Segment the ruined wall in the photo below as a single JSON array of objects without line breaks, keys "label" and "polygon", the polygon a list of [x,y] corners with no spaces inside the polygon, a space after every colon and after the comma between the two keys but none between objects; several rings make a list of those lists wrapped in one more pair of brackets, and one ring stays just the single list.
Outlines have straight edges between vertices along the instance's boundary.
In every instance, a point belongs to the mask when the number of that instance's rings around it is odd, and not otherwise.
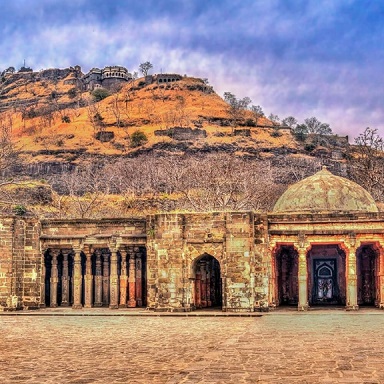
[{"label": "ruined wall", "polygon": [[13,254],[13,249],[14,219],[5,217],[1,218],[0,225],[0,307],[6,307],[8,298],[13,292],[12,270],[13,260],[12,262]]},{"label": "ruined wall", "polygon": [[265,283],[263,276],[255,277],[255,273],[264,275],[263,259],[265,246],[263,237],[264,233],[259,231],[257,245],[259,253],[255,257],[254,215],[249,212],[218,212],[206,214],[163,214],[151,216],[149,226],[151,235],[148,239],[148,307],[157,310],[189,311],[195,309],[196,305],[196,265],[202,257],[213,257],[219,262],[220,268],[222,295],[222,310],[227,311],[253,311],[255,307],[255,300],[258,299],[257,308],[264,298],[265,288],[256,285]]},{"label": "ruined wall", "polygon": [[[126,251],[128,247],[137,246],[146,248],[147,307],[159,311],[190,311],[195,309],[218,305],[225,311],[253,311],[268,306],[268,291],[270,283],[271,253],[268,247],[268,227],[266,217],[255,215],[251,212],[214,212],[213,213],[161,214],[149,216],[145,219],[57,220],[40,220],[36,218],[14,217],[5,217],[0,220],[0,307],[5,308],[38,308],[41,304],[41,296],[44,291],[43,267],[42,262],[44,253],[51,249],[79,249],[87,253],[99,248],[112,248],[118,251]],[[215,300],[208,299],[214,289],[210,285],[215,277]],[[205,292],[197,285],[204,281]]]},{"label": "ruined wall", "polygon": [[28,308],[38,308],[40,299],[40,285],[41,261],[39,245],[40,225],[39,221],[35,218],[6,217],[1,219],[0,224],[0,308],[15,309],[23,307]]}]

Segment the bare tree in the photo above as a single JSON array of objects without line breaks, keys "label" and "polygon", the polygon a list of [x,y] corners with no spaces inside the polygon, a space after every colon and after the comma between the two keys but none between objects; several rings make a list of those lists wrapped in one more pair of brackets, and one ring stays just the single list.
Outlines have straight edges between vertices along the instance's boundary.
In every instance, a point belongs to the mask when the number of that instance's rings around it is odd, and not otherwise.
[{"label": "bare tree", "polygon": [[384,140],[378,133],[377,129],[374,129],[367,127],[362,134],[355,138],[355,145],[350,148],[349,177],[361,185],[370,192],[376,201],[384,201],[384,152]]},{"label": "bare tree", "polygon": [[244,114],[248,107],[252,101],[249,97],[245,97],[242,99],[238,99],[235,95],[230,92],[225,92],[224,95],[224,99],[228,104],[228,113],[231,119],[233,128],[236,128],[239,124],[240,121],[244,119]]},{"label": "bare tree", "polygon": [[282,120],[282,125],[286,126],[292,129],[293,129],[297,126],[298,122],[297,119],[292,116],[288,116]]},{"label": "bare tree", "polygon": [[148,75],[149,70],[153,68],[153,66],[148,60],[147,62],[141,63],[139,66],[139,70],[142,74],[144,77]]},{"label": "bare tree", "polygon": [[252,113],[253,117],[254,118],[256,127],[258,126],[260,118],[264,117],[265,116],[262,108],[260,105],[254,106],[256,105],[252,105],[250,109]]},{"label": "bare tree", "polygon": [[61,217],[75,217],[80,218],[99,217],[106,213],[102,211],[103,202],[110,191],[111,178],[115,175],[102,175],[98,166],[94,164],[91,164],[79,167],[72,171],[63,174],[50,180],[56,193],[54,197],[54,205],[57,215]]}]

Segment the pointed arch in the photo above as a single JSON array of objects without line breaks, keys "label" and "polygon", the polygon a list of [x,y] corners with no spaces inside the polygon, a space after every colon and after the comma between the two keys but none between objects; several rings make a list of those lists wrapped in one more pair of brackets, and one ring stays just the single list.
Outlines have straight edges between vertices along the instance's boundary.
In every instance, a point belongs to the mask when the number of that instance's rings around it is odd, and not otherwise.
[{"label": "pointed arch", "polygon": [[192,292],[192,307],[196,309],[214,307],[222,307],[222,294],[223,290],[222,285],[221,269],[220,262],[213,256],[207,253],[203,253],[203,254],[194,259],[191,264],[191,280],[193,281]]}]

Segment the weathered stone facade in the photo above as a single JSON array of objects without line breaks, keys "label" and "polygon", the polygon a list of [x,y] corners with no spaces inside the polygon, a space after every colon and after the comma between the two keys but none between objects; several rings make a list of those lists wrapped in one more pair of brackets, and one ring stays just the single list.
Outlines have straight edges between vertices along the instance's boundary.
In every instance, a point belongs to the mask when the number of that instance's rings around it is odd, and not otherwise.
[{"label": "weathered stone facade", "polygon": [[[303,198],[285,204],[292,212],[280,212],[283,202],[276,203],[276,212],[261,214],[250,212],[174,213],[151,215],[146,218],[87,220],[42,220],[32,217],[0,217],[0,308],[7,310],[67,306],[75,308],[108,307],[112,309],[124,307],[143,307],[157,311],[188,311],[209,307],[221,307],[223,311],[249,312],[272,309],[281,305],[295,305],[301,311],[317,305],[340,305],[353,310],[364,304],[384,308],[384,214],[376,212],[364,190],[347,197],[334,190],[340,188],[353,188],[349,182],[323,171],[300,187],[310,189],[306,192],[310,200],[312,189],[317,197],[316,208],[323,197],[313,186],[313,180],[317,180],[326,193],[344,200],[337,204],[331,203],[333,211],[310,213]],[[360,209],[352,212],[336,211],[340,204],[350,207],[349,197],[357,201],[352,204]],[[303,212],[294,212],[294,207],[299,207]],[[365,213],[363,201],[368,207]],[[323,185],[333,186],[330,190]],[[287,196],[293,192],[288,189]]]}]

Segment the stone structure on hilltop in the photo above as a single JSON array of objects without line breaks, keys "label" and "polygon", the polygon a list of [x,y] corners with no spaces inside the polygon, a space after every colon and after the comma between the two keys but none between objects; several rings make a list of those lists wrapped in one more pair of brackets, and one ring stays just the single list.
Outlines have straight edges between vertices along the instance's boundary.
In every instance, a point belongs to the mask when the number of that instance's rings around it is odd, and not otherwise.
[{"label": "stone structure on hilltop", "polygon": [[132,79],[132,76],[125,67],[119,66],[108,66],[103,69],[96,68],[92,68],[89,72],[82,77],[82,81],[86,90],[92,90],[98,87],[109,89],[116,85],[121,84],[128,81]]},{"label": "stone structure on hilltop", "polygon": [[3,310],[55,307],[89,308],[94,307],[126,308],[143,307],[157,311],[192,311],[200,308],[217,307],[225,311],[247,312],[268,310],[279,306],[290,305],[302,310],[320,305],[331,306],[343,306],[351,311],[363,306],[384,307],[384,215],[379,213],[371,196],[362,188],[349,180],[335,176],[325,169],[290,187],[279,199],[272,213],[261,214],[250,212],[222,212],[150,215],[146,218],[87,220],[41,220],[35,217],[0,217],[1,242],[0,271],[0,305]]}]

